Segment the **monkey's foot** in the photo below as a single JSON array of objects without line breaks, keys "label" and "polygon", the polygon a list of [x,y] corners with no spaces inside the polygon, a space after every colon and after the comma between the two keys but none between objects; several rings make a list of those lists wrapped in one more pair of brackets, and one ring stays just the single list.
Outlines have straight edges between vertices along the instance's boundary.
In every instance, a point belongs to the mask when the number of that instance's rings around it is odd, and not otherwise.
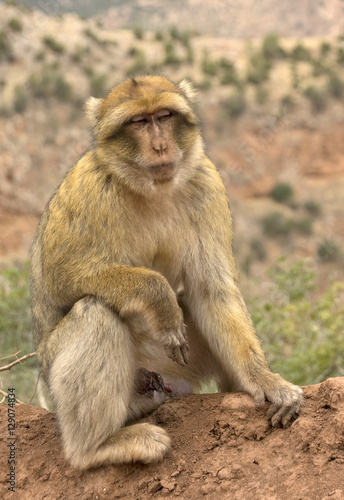
[{"label": "monkey's foot", "polygon": [[166,395],[170,394],[169,387],[166,387],[162,376],[155,372],[148,371],[144,368],[139,368],[136,373],[135,378],[135,392],[140,395],[144,394],[151,397],[154,397],[154,391],[162,392]]},{"label": "monkey's foot", "polygon": [[166,431],[160,427],[147,423],[142,423],[129,426],[121,429],[112,439],[114,457],[117,463],[141,462],[146,464],[161,461],[164,456],[170,448],[171,441]]}]

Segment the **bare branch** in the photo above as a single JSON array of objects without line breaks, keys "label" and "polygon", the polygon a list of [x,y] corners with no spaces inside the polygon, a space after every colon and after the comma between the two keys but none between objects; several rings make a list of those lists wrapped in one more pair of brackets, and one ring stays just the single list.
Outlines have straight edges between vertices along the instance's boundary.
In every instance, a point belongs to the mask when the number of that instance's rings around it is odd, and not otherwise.
[{"label": "bare branch", "polygon": [[[4,391],[0,389],[0,393],[3,397],[1,401],[0,402],[1,403],[3,403],[6,398],[8,397],[8,393],[7,393]],[[16,403],[23,404],[23,402],[16,398],[15,399]]]},{"label": "bare branch", "polygon": [[[11,363],[2,367],[0,367],[0,372],[2,371],[9,370],[15,365],[22,362],[23,361],[36,355],[36,352],[32,352],[32,353],[25,355],[20,358],[17,359]],[[16,356],[16,355],[17,354],[13,355]]]}]

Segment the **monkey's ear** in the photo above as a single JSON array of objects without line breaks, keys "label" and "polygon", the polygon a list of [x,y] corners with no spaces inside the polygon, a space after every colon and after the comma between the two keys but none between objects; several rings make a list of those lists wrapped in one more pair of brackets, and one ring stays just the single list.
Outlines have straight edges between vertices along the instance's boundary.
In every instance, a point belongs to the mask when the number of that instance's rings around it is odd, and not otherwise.
[{"label": "monkey's ear", "polygon": [[179,83],[179,88],[190,102],[195,102],[197,99],[197,91],[194,85],[189,81],[185,79]]},{"label": "monkey's ear", "polygon": [[100,117],[100,107],[103,100],[104,99],[91,97],[89,98],[88,98],[85,104],[85,109],[86,115],[91,125],[94,127],[96,126]]}]

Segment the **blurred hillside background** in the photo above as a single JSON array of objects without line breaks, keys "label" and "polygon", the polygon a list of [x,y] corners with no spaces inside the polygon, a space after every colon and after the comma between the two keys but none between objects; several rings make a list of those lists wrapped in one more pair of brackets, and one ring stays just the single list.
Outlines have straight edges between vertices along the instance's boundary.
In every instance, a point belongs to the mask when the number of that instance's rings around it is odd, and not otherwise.
[{"label": "blurred hillside background", "polygon": [[[299,385],[319,382],[330,376],[344,375],[344,4],[341,0],[240,1],[163,0],[100,1],[82,0],[36,1],[0,2],[0,367],[35,349],[31,340],[28,282],[28,249],[44,207],[67,171],[92,144],[83,109],[84,100],[90,95],[103,96],[111,86],[131,75],[162,72],[175,81],[187,78],[194,82],[199,92],[198,108],[208,155],[218,168],[228,191],[235,227],[235,253],[241,277],[241,286],[272,368]],[[32,357],[22,366],[0,373],[0,388],[5,391],[14,384],[18,398],[29,403],[38,371]],[[39,404],[38,394],[32,401]]]}]

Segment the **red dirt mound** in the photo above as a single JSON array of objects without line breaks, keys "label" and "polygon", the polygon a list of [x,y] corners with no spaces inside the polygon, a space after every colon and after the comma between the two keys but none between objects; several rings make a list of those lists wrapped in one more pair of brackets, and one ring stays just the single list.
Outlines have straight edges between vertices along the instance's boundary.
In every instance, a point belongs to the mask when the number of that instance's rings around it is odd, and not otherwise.
[{"label": "red dirt mound", "polygon": [[43,409],[22,404],[15,407],[16,430],[15,473],[16,493],[8,492],[10,467],[8,461],[11,451],[8,424],[8,405],[0,405],[0,497],[24,500],[89,499],[120,499],[140,500],[178,497],[182,499],[197,500],[205,496],[210,499],[255,500],[344,500],[344,377],[331,379],[323,383],[305,388],[306,401],[300,416],[288,429],[272,429],[265,419],[265,408],[256,410],[252,401],[248,396],[238,393],[232,394],[189,395],[167,402],[147,419],[166,428],[172,437],[173,447],[162,463],[146,466],[140,464],[104,467],[83,472],[74,471],[63,458],[55,415]]}]

